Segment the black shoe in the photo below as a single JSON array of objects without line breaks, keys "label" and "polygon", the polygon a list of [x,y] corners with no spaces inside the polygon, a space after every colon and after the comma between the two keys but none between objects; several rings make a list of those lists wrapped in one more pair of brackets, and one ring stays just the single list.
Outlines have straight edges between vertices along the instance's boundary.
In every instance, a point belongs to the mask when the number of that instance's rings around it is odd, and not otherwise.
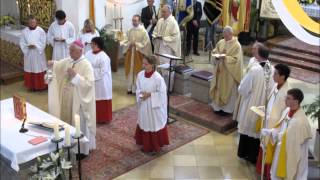
[{"label": "black shoe", "polygon": [[197,56],[199,56],[201,55],[197,52],[192,53]]},{"label": "black shoe", "polygon": [[230,113],[225,112],[222,110],[220,110],[219,114],[222,116],[228,116],[232,114]]},{"label": "black shoe", "polygon": [[81,154],[76,154],[76,159],[78,160],[82,160],[87,157],[87,155],[80,153]]},{"label": "black shoe", "polygon": [[127,94],[133,94],[132,91],[127,91]]}]

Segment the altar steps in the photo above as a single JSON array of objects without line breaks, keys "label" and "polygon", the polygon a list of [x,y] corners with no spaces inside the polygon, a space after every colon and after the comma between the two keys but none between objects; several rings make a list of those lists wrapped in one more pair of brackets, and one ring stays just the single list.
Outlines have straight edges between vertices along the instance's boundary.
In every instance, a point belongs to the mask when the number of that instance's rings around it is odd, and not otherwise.
[{"label": "altar steps", "polygon": [[303,42],[294,37],[283,36],[285,37],[277,37],[269,40],[265,43],[270,49],[270,53],[269,60],[276,63],[281,63],[289,65],[289,66],[302,69],[306,71],[310,71],[314,76],[320,76],[320,47],[310,45]]},{"label": "altar steps", "polygon": [[231,115],[227,116],[221,116],[213,112],[213,111],[210,105],[197,101],[191,98],[186,96],[177,95],[173,95],[171,96],[170,97],[170,113],[181,117],[194,123],[199,124],[203,126],[216,131],[224,134],[228,134],[236,130],[236,125],[237,127],[236,121],[233,121]]},{"label": "altar steps", "polygon": [[13,83],[19,81],[23,80],[24,75],[24,71],[23,70],[12,65],[5,61],[0,60],[0,83],[5,85]]}]

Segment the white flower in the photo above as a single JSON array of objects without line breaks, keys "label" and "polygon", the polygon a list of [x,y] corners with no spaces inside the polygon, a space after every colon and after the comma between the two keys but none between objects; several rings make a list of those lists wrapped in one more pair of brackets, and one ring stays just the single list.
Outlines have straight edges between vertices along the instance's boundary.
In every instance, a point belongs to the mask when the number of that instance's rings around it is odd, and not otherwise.
[{"label": "white flower", "polygon": [[40,168],[45,169],[51,166],[52,164],[53,166],[53,162],[43,162],[40,166]]},{"label": "white flower", "polygon": [[59,153],[55,153],[57,154],[51,152],[50,155],[51,158],[53,162],[56,162],[59,157]]},{"label": "white flower", "polygon": [[66,159],[62,159],[61,164],[62,169],[68,169],[72,168],[71,162],[69,161],[64,160]]},{"label": "white flower", "polygon": [[33,165],[35,166],[32,166],[29,168],[32,173],[36,173],[38,170],[37,165]]}]

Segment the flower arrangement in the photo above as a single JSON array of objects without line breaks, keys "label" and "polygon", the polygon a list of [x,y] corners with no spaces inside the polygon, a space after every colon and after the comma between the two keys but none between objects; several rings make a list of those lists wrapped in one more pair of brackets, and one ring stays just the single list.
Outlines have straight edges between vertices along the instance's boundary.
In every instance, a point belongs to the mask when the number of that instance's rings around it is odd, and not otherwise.
[{"label": "flower arrangement", "polygon": [[3,16],[1,16],[0,19],[0,26],[7,26],[11,24],[13,25],[16,24],[16,20],[11,16],[7,15]]},{"label": "flower arrangement", "polygon": [[70,161],[66,161],[66,159],[60,157],[64,157],[63,152],[60,148],[60,151],[56,153],[52,153],[51,152],[50,157],[44,158],[38,157],[37,160],[36,164],[32,166],[29,168],[32,174],[31,178],[29,179],[34,180],[44,179],[48,180],[65,179],[66,179],[67,170],[68,170],[73,167],[72,166]]}]

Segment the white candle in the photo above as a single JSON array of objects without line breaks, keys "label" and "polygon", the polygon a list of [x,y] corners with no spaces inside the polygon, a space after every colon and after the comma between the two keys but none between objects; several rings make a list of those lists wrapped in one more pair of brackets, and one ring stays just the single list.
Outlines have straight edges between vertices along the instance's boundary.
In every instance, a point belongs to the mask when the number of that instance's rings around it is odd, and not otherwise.
[{"label": "white candle", "polygon": [[28,15],[30,15],[30,4],[28,3],[27,7],[28,5]]},{"label": "white candle", "polygon": [[76,130],[75,135],[77,137],[81,136],[80,135],[80,117],[77,113],[74,117]]},{"label": "white candle", "polygon": [[54,127],[54,134],[55,140],[59,140],[60,139],[59,132],[59,126],[58,122],[55,122]]},{"label": "white candle", "polygon": [[122,6],[120,4],[120,19],[122,16]]},{"label": "white candle", "polygon": [[19,16],[19,4],[18,0],[16,0],[17,13]]},{"label": "white candle", "polygon": [[65,144],[66,146],[70,146],[71,145],[70,136],[70,130],[69,126],[66,126],[65,129]]},{"label": "white candle", "polygon": [[116,4],[114,4],[113,17],[114,18],[116,18]]}]

